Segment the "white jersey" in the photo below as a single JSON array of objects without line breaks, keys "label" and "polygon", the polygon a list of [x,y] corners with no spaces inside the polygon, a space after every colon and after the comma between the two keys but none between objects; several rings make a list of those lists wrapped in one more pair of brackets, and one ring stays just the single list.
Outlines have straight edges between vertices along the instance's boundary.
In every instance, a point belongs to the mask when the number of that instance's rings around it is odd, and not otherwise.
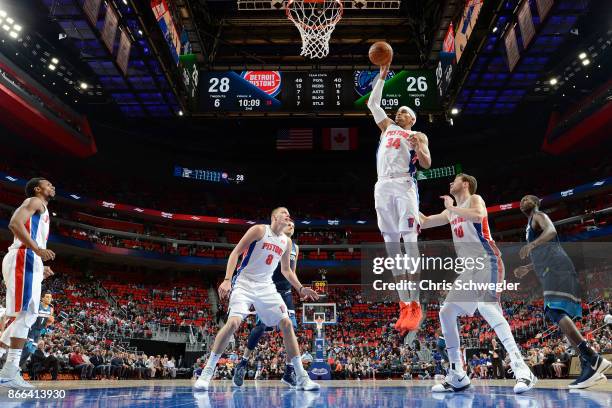
[{"label": "white jersey", "polygon": [[[43,213],[35,213],[29,218],[25,224],[25,227],[31,237],[37,244],[39,248],[46,249],[49,235],[50,225],[50,215],[46,206]],[[27,247],[15,236],[12,244],[9,248],[9,250],[25,249]]]},{"label": "white jersey", "polygon": [[409,175],[415,178],[417,157],[413,145],[407,137],[418,132],[412,131],[408,131],[395,124],[390,124],[382,135],[379,144],[377,154],[377,173],[379,178],[385,177]]},{"label": "white jersey", "polygon": [[241,263],[234,277],[234,282],[241,276],[257,282],[272,283],[272,276],[284,253],[287,249],[288,239],[284,233],[277,235],[272,231],[269,225],[265,225],[265,235],[259,240],[252,242],[247,250],[243,253]]},{"label": "white jersey", "polygon": [[[453,240],[458,257],[468,258],[485,257],[498,267],[502,269],[500,252],[491,236],[488,223],[488,216],[485,215],[479,223],[470,221],[449,210],[449,221],[452,231]],[[469,208],[470,204],[469,198],[462,203],[458,203],[457,207],[462,208]]]}]

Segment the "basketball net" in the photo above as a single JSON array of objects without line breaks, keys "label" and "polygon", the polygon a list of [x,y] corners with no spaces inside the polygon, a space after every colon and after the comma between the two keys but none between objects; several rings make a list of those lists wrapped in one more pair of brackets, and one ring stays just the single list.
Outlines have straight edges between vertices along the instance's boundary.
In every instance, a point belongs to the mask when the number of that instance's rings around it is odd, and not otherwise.
[{"label": "basketball net", "polygon": [[287,18],[293,22],[298,29],[300,33],[302,41],[301,55],[310,58],[322,58],[328,55],[329,51],[329,43],[331,35],[336,25],[341,18],[343,13],[343,9],[342,0],[289,0],[286,5],[286,12]]}]

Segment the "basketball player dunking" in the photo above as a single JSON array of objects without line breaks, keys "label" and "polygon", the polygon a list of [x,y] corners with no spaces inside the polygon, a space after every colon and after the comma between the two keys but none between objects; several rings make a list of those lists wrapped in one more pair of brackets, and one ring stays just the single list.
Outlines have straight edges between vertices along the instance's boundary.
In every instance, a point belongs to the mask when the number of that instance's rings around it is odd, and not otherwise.
[{"label": "basketball player dunking", "polygon": [[[292,363],[296,374],[296,390],[319,390],[319,385],[311,380],[303,367],[296,337],[288,314],[287,307],[272,280],[273,273],[280,261],[282,273],[303,298],[317,300],[318,294],[312,289],[302,286],[296,275],[290,267],[290,255],[293,241],[284,234],[284,230],[291,221],[288,210],[282,206],[272,211],[270,225],[255,225],[248,230],[233,250],[228,260],[225,279],[219,288],[220,298],[226,298],[229,294],[229,307],[228,320],[216,337],[207,363],[195,385],[196,389],[207,390],[214,373],[217,362],[244,318],[250,314],[249,307],[253,305],[261,321],[267,326],[279,326],[283,336],[283,341],[288,357]],[[243,253],[241,265],[236,271],[238,256]]]},{"label": "basketball player dunking", "polygon": [[519,252],[521,259],[531,259],[530,264],[516,268],[514,274],[520,279],[532,270],[537,276],[543,289],[545,315],[557,325],[560,330],[580,355],[581,375],[567,387],[571,389],[580,389],[590,387],[602,381],[606,381],[605,372],[612,367],[612,363],[593,350],[579,331],[572,318],[582,316],[582,307],[580,299],[578,276],[571,259],[561,245],[554,225],[548,216],[540,210],[540,199],[533,195],[527,195],[520,201],[520,209],[528,218],[526,233],[527,244]]},{"label": "basketball player dunking", "polygon": [[[275,328],[267,326],[257,317],[257,324],[251,331],[248,339],[247,348],[241,360],[236,367],[233,376],[233,385],[240,387],[243,383],[249,358],[255,349],[260,339],[266,331],[273,331]],[[294,303],[293,300],[291,283],[287,279],[281,272],[281,265],[279,264],[274,271],[272,279],[287,308],[288,314],[295,330],[297,330],[297,323]],[[295,376],[291,360],[287,358],[284,375],[280,381],[292,387],[296,386]],[[299,252],[299,248],[293,241],[290,256],[290,267],[295,274]],[[289,238],[292,238],[295,228],[294,223],[290,222],[284,230],[285,235]]]},{"label": "basketball player dunking", "polygon": [[[476,194],[477,182],[475,178],[466,174],[459,174],[450,185],[450,193],[458,203],[455,207],[452,197],[443,196],[445,209],[442,213],[428,217],[421,214],[422,228],[429,228],[450,224],[456,253],[459,258],[476,260],[481,257],[482,268],[474,267],[463,272],[460,277],[463,282],[484,283],[495,283],[502,282],[504,278],[504,266],[500,252],[492,238],[488,224],[488,216],[485,203],[481,196]],[[453,288],[449,292],[439,313],[441,329],[444,336],[450,367],[444,382],[433,386],[432,392],[452,392],[461,391],[469,387],[470,380],[463,367],[457,323],[458,317],[464,315],[472,316],[477,308],[481,315],[494,330],[510,356],[511,366],[517,381],[514,387],[514,393],[522,393],[532,388],[537,380],[523,359],[507,321],[503,315],[499,302],[498,293],[487,291],[477,293],[457,290]]]},{"label": "basketball player dunking", "polygon": [[[419,231],[419,214],[418,191],[416,176],[416,163],[427,170],[431,165],[431,158],[426,135],[412,130],[416,120],[416,115],[410,107],[402,106],[397,110],[394,121],[390,119],[380,105],[384,83],[389,69],[389,65],[380,67],[380,74],[374,84],[368,105],[376,123],[382,132],[377,153],[377,168],[378,180],[375,186],[374,196],[379,229],[383,236],[388,256],[393,257],[401,253],[400,237],[403,239],[406,254],[411,257],[419,257],[417,238]],[[403,333],[417,329],[422,316],[418,290],[413,291],[407,290],[398,290],[400,305],[400,316],[395,325],[396,329]],[[393,270],[395,281],[407,280],[419,271]]]},{"label": "basketball player dunking", "polygon": [[5,330],[2,337],[2,342],[9,345],[6,362],[0,372],[0,386],[11,388],[33,388],[33,386],[25,381],[20,374],[19,363],[21,355],[29,330],[37,319],[41,292],[42,280],[53,273],[51,269],[42,263],[54,259],[55,255],[53,251],[46,249],[47,240],[49,235],[50,219],[47,202],[55,196],[55,188],[49,181],[43,178],[32,178],[26,185],[25,191],[28,198],[23,203],[14,213],[9,223],[9,228],[14,235],[14,240],[3,260],[2,266],[4,281],[7,289],[6,300],[6,315],[15,319]]}]

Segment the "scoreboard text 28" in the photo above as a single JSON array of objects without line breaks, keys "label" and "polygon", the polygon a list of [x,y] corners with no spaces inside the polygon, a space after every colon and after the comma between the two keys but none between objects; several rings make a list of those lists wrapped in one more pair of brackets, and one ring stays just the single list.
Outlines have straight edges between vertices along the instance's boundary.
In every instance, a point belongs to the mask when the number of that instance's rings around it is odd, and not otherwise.
[{"label": "scoreboard text 28", "polygon": [[[306,72],[250,71],[240,72],[227,71],[223,72],[201,72],[199,112],[272,112],[276,111],[293,112],[353,112],[367,110],[367,101],[371,91],[372,83],[379,71],[310,71]],[[409,106],[417,111],[431,111],[439,108],[434,72],[430,70],[404,70],[397,72],[389,72],[383,92],[382,107],[392,111],[403,105]]]}]

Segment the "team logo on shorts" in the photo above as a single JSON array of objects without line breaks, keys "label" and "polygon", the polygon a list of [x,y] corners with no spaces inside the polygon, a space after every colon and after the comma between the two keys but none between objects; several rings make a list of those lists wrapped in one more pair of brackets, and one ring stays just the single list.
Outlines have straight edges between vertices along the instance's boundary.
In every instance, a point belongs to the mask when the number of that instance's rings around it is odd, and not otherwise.
[{"label": "team logo on shorts", "polygon": [[409,228],[413,229],[412,228],[414,227],[414,223],[415,219],[413,217],[409,217],[408,220],[408,224]]}]

